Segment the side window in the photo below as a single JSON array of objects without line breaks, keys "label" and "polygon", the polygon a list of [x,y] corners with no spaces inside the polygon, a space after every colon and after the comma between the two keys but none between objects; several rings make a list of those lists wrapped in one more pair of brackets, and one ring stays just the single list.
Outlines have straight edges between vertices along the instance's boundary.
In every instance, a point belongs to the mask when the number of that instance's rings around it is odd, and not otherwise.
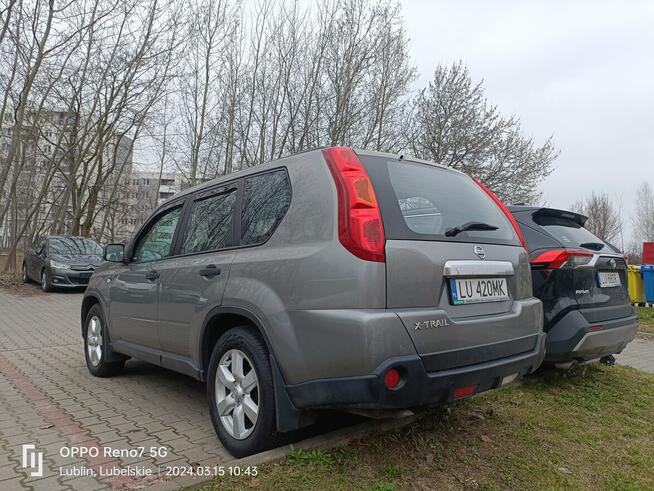
[{"label": "side window", "polygon": [[140,238],[134,250],[133,259],[134,262],[143,262],[161,259],[170,256],[172,253],[174,233],[181,214],[181,206],[172,209],[161,215],[144,236]]},{"label": "side window", "polygon": [[33,247],[33,249],[36,254],[40,254],[43,250],[45,245],[46,240],[45,239],[41,239],[35,243]]},{"label": "side window", "polygon": [[241,217],[241,245],[249,245],[263,243],[268,239],[285,214],[289,206],[291,197],[290,185],[287,174],[284,170],[280,170],[246,178],[244,182],[244,188],[243,207]]},{"label": "side window", "polygon": [[233,189],[224,193],[197,200],[193,204],[188,223],[181,252],[183,254],[221,249],[229,245],[229,241],[231,237],[233,217],[236,199],[236,190]]}]

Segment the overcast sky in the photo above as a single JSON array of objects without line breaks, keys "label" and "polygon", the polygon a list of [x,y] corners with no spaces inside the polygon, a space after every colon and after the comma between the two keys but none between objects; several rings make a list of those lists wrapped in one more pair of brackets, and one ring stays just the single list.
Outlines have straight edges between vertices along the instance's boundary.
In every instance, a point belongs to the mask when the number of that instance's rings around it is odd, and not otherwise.
[{"label": "overcast sky", "polygon": [[564,208],[593,190],[607,192],[617,202],[621,201],[626,228],[625,245],[630,238],[633,197],[637,186],[644,180],[654,183],[654,1],[491,1],[458,1],[402,0],[403,12],[411,42],[411,54],[420,73],[419,85],[426,84],[437,64],[464,60],[475,79],[484,79],[488,98],[505,114],[516,114],[522,121],[524,133],[541,142],[551,134],[561,152],[552,174],[543,185],[544,198],[549,205]]}]

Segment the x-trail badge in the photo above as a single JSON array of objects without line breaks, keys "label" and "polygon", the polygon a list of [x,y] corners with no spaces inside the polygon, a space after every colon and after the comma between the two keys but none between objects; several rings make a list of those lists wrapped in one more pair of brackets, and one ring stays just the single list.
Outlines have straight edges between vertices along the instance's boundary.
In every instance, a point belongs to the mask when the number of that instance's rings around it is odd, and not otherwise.
[{"label": "x-trail badge", "polygon": [[481,259],[485,259],[486,255],[485,250],[481,247],[477,245],[475,245],[474,248],[474,253]]}]

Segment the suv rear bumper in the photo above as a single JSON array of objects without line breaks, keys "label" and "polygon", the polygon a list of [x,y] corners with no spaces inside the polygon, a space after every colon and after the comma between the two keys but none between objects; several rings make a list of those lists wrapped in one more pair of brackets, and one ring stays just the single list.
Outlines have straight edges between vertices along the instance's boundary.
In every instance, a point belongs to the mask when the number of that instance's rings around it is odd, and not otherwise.
[{"label": "suv rear bumper", "polygon": [[[456,388],[475,386],[474,394],[498,387],[518,377],[532,372],[539,367],[544,357],[545,335],[540,332],[535,348],[530,351],[484,363],[447,370],[427,372],[420,357],[415,355],[390,358],[380,365],[373,373],[364,376],[314,380],[295,385],[286,386],[287,391],[295,407],[304,409],[327,407],[373,409],[405,409],[438,404],[448,402],[454,399],[454,392]],[[384,374],[390,368],[397,368],[401,375],[401,381],[397,388],[389,389],[384,386]]]},{"label": "suv rear bumper", "polygon": [[575,310],[568,313],[550,329],[547,335],[547,349],[545,361],[549,363],[583,362],[593,360],[604,356],[621,352],[634,338],[638,327],[638,320],[636,316],[627,317],[605,321],[596,322],[591,325],[581,313]]}]

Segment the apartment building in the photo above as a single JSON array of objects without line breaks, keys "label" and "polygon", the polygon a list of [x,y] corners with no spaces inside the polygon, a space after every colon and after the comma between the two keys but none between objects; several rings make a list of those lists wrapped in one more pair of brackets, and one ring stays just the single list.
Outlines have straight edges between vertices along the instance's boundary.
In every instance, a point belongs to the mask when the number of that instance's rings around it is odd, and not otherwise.
[{"label": "apartment building", "polygon": [[[122,229],[118,220],[132,170],[132,142],[127,136],[116,134],[103,134],[103,145],[97,145],[97,137],[84,128],[85,123],[92,122],[92,117],[59,110],[29,111],[21,128],[15,126],[12,112],[7,112],[0,122],[0,179],[0,210],[6,207],[6,213],[0,217],[0,250],[11,247],[16,237],[20,237],[18,249],[22,249],[29,244],[33,237],[54,233],[80,233],[80,223],[90,224],[89,235],[105,239],[124,235],[130,232]],[[82,213],[80,205],[89,201],[91,196],[95,204],[92,219]],[[12,143],[15,147],[13,158],[9,161]]]},{"label": "apartment building", "polygon": [[134,233],[138,228],[152,213],[157,207],[185,187],[185,181],[182,173],[154,172],[133,170],[128,179],[128,186],[127,197],[121,218],[121,223],[124,230],[128,231],[126,239]]}]

